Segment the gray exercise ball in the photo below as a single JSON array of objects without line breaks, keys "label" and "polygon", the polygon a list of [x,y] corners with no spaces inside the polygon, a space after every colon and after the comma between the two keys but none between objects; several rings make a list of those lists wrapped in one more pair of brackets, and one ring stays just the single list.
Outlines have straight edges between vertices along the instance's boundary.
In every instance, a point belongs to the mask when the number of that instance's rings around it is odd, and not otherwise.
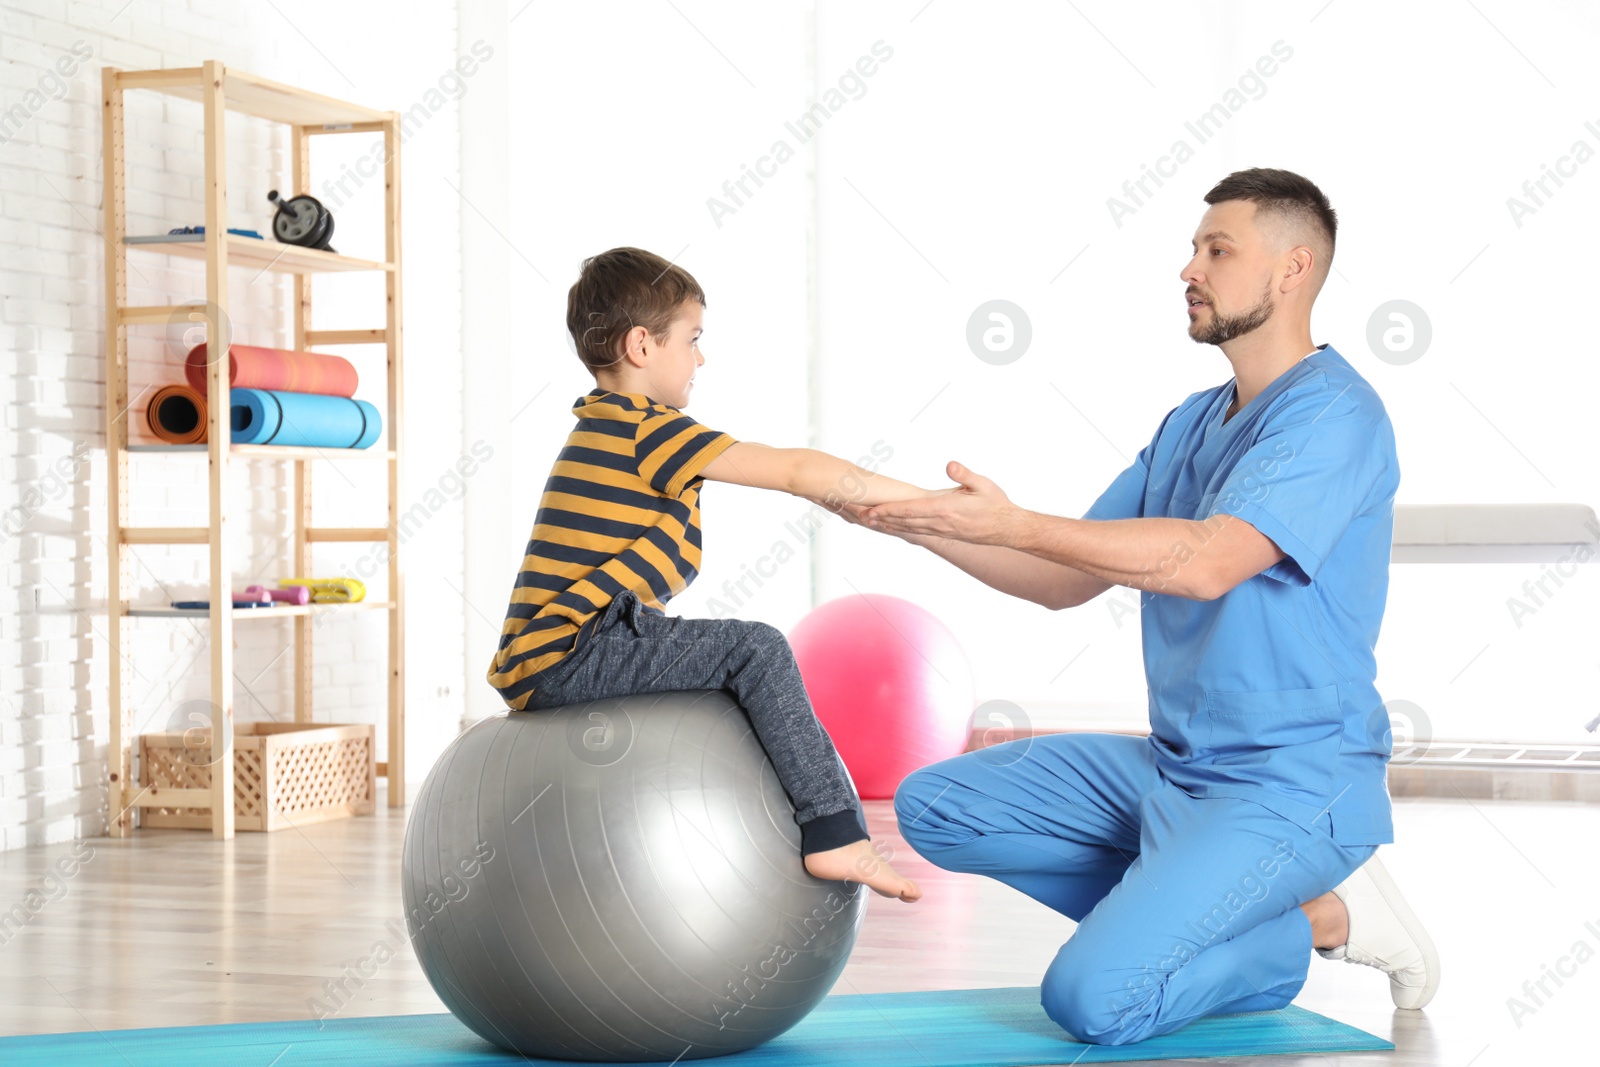
[{"label": "gray exercise ball", "polygon": [[833,986],[848,960],[866,911],[866,890],[858,884],[818,880],[803,869],[792,806],[743,709],[722,690],[639,695],[485,719],[456,738],[427,776],[410,816],[403,847],[403,901],[416,958],[438,996],[460,1020],[491,1043],[533,1057],[605,1062],[705,1058],[746,1050],[775,1037],[805,1017]]}]

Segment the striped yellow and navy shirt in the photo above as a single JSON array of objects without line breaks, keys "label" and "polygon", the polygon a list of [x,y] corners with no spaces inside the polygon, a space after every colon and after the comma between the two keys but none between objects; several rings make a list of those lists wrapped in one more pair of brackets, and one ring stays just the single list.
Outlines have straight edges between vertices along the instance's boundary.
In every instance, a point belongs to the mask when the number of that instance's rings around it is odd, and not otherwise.
[{"label": "striped yellow and navy shirt", "polygon": [[620,394],[597,389],[579,399],[572,410],[578,419],[547,480],[488,678],[512,710],[521,710],[535,687],[538,674],[572,651],[579,628],[625,590],[632,590],[647,607],[660,607],[687,587],[697,574],[701,559],[699,496],[703,469],[735,442],[729,435],[712,431],[676,409],[639,394]]}]

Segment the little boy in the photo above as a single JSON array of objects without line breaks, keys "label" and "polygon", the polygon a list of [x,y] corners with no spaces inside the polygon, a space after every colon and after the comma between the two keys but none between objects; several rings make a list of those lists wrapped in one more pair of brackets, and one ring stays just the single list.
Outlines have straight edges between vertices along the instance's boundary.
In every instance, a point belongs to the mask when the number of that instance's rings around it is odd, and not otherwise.
[{"label": "little boy", "polygon": [[815,877],[864,883],[882,895],[912,902],[922,893],[872,850],[860,806],[830,739],[814,714],[790,648],[780,631],[765,623],[668,617],[660,608],[697,576],[701,557],[699,490],[706,479],[789,492],[813,500],[837,496],[842,485],[867,487],[853,502],[868,505],[928,495],[927,491],[862,469],[825,453],[739,442],[682,414],[703,356],[698,347],[706,295],[690,273],[647,251],[620,247],[587,259],[568,296],[567,325],[580,357],[598,385],[573,407],[578,420],[547,481],[488,679],[514,711],[529,711],[634,693],[727,688],[746,710],[796,810],[804,866]]}]

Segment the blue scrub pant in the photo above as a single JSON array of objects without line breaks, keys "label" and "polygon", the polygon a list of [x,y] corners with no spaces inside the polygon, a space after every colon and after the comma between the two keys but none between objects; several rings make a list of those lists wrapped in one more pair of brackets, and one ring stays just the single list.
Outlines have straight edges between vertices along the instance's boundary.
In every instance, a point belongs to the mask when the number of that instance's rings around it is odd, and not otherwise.
[{"label": "blue scrub pant", "polygon": [[1022,739],[942,761],[909,775],[897,790],[894,805],[903,837],[916,851],[942,869],[993,876],[1080,923],[1043,976],[1040,1000],[1049,1017],[1080,1041],[1118,1045],[1167,1033],[1205,1015],[1274,1010],[1288,1005],[1304,984],[1312,948],[1311,927],[1299,905],[1327,892],[1367,860],[1376,845],[1339,846],[1327,833],[1327,817],[1309,831],[1253,802],[1229,798],[1195,798],[1163,778],[1148,739],[1117,735],[1063,734]]}]

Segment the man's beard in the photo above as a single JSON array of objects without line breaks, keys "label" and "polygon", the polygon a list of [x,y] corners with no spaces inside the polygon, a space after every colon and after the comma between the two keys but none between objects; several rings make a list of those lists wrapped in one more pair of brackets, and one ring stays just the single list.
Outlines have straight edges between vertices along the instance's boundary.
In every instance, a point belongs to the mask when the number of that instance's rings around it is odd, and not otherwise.
[{"label": "man's beard", "polygon": [[1215,345],[1220,345],[1257,329],[1271,318],[1275,308],[1270,299],[1271,286],[1269,282],[1264,288],[1259,303],[1245,312],[1231,316],[1221,315],[1213,304],[1211,320],[1197,331],[1191,326],[1190,337],[1197,343]]}]

